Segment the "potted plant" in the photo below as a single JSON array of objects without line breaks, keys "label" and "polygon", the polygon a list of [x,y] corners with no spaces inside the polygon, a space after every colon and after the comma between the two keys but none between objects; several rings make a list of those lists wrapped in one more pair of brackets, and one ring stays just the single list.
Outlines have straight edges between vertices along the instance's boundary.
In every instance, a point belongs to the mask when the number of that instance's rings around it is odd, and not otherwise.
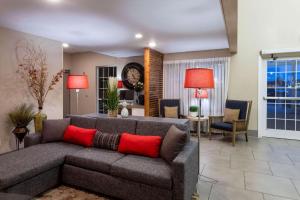
[{"label": "potted plant", "polygon": [[117,85],[117,78],[113,77],[109,77],[108,80],[107,85],[106,98],[107,100],[105,105],[108,111],[108,116],[111,117],[117,117],[118,113],[119,99],[119,97]]},{"label": "potted plant", "polygon": [[23,104],[22,104],[13,109],[12,111],[7,114],[7,121],[9,125],[9,126],[13,126],[14,128],[12,132],[16,137],[18,141],[18,144],[22,142],[25,136],[25,135],[29,133],[29,129],[27,127],[34,117],[33,105],[26,105],[25,103]]},{"label": "potted plant", "polygon": [[37,101],[38,107],[38,113],[36,113],[34,117],[35,131],[37,133],[41,133],[42,129],[42,121],[47,118],[46,114],[42,113],[43,106],[47,96],[50,91],[54,89],[55,85],[59,82],[63,75],[63,70],[61,70],[54,75],[53,75],[52,79],[48,82],[48,76],[49,76],[47,64],[47,55],[45,51],[39,47],[34,46],[32,43],[25,40],[18,43],[16,49],[16,55],[18,63],[18,69],[17,73],[19,73],[22,79],[26,81],[29,91],[32,97]]},{"label": "potted plant", "polygon": [[189,110],[190,114],[190,116],[195,117],[199,116],[198,115],[198,106],[190,106]]}]

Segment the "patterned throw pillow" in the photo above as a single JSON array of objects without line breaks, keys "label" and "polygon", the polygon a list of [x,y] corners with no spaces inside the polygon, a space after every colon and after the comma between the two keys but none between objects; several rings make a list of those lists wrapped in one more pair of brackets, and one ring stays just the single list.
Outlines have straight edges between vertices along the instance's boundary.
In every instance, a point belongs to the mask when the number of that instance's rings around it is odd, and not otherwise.
[{"label": "patterned throw pillow", "polygon": [[98,130],[95,135],[94,140],[94,147],[106,149],[113,150],[115,151],[118,150],[118,146],[120,141],[120,135],[118,134],[106,133],[102,133],[102,132]]}]

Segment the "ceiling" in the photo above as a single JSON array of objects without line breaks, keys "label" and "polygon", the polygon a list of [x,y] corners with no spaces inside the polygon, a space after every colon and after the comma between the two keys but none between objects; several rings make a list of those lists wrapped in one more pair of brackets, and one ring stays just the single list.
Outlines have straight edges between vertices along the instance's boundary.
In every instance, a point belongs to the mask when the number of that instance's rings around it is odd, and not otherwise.
[{"label": "ceiling", "polygon": [[[164,53],[169,53],[193,51],[228,48],[228,42],[220,0],[60,0],[60,3],[50,3],[49,0],[0,0],[0,26],[36,35],[63,42],[69,43],[70,47],[64,51],[69,52],[80,52],[91,51],[119,57],[125,57],[142,55],[144,47],[148,46],[149,41],[155,41],[157,45],[154,49]],[[138,41],[134,36],[137,33],[141,33],[145,36]]]}]

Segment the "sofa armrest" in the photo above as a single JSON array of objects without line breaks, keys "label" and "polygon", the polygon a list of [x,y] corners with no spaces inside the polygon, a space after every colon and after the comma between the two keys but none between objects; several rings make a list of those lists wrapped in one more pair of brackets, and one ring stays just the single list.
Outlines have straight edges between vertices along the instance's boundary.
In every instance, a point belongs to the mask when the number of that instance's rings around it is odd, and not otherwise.
[{"label": "sofa armrest", "polygon": [[179,200],[190,200],[195,190],[198,179],[199,159],[198,150],[199,152],[198,143],[198,142],[190,140],[187,144],[186,144],[184,148],[173,161],[172,165],[172,169],[173,183],[174,185],[173,190],[174,198],[172,199]]},{"label": "sofa armrest", "polygon": [[38,134],[34,133],[32,134],[26,135],[24,139],[24,146],[25,148],[28,147],[42,143],[41,142],[41,134]]}]

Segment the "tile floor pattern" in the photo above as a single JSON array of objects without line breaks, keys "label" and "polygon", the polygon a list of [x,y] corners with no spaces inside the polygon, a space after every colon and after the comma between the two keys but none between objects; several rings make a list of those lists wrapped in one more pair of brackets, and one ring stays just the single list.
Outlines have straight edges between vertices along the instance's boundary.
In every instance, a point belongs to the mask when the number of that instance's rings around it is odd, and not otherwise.
[{"label": "tile floor pattern", "polygon": [[210,142],[205,136],[201,137],[200,148],[201,174],[217,181],[216,183],[207,182],[210,180],[202,176],[197,188],[200,193],[200,200],[300,200],[300,141],[287,140],[271,138],[265,138],[259,139],[255,137],[249,137],[249,141],[247,144],[242,134],[238,137],[235,148],[231,144],[231,138],[216,135]]}]

